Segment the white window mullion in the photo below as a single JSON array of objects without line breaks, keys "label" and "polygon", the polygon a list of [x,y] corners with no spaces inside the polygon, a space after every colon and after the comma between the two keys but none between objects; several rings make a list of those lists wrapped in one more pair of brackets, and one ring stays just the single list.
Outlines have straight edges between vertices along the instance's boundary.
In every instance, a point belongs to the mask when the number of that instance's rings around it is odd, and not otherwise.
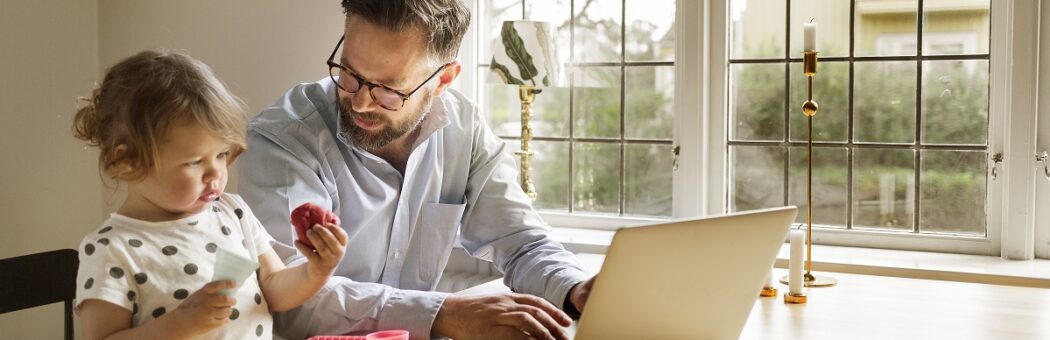
[{"label": "white window mullion", "polygon": [[478,33],[478,26],[474,23],[478,21],[479,6],[478,1],[467,1],[466,4],[471,12],[472,23],[468,28],[463,38],[457,58],[461,66],[461,72],[459,76],[459,80],[453,83],[452,87],[464,94],[469,98],[480,98],[478,78],[478,73],[479,45],[481,42]]},{"label": "white window mullion", "polygon": [[706,137],[702,140],[705,157],[706,177],[704,186],[706,198],[704,209],[706,215],[727,213],[728,171],[727,125],[728,113],[726,80],[728,69],[728,3],[724,0],[714,1],[703,1],[709,5],[707,9],[708,17],[707,36],[709,40],[705,63],[708,76],[705,83],[708,88],[706,115]]},{"label": "white window mullion", "polygon": [[990,156],[1002,152],[1004,159],[997,178],[990,181],[989,194],[989,237],[993,237],[993,231],[1000,230],[1002,257],[1010,259],[1030,259],[1034,257],[1035,223],[1035,140],[1037,97],[1037,71],[1038,51],[1039,7],[1038,2],[1020,1],[992,1],[991,73],[990,114]]},{"label": "white window mullion", "polygon": [[706,25],[708,16],[703,2],[678,0],[676,6],[675,87],[674,100],[675,110],[674,123],[675,129],[674,134],[675,146],[679,148],[677,159],[678,166],[673,175],[673,216],[681,218],[705,215],[706,193],[713,190],[704,179],[709,177],[708,170],[705,166],[705,152],[703,138],[708,128],[710,114],[705,105],[710,97],[704,83],[706,74],[705,55],[708,51]]},{"label": "white window mullion", "polygon": [[[1044,209],[1050,207],[1050,182],[1045,175],[1045,168],[1048,164],[1037,164],[1036,176],[1035,207],[1044,207],[1035,211],[1035,256],[1039,258],[1050,258],[1050,209]],[[1041,153],[1045,151],[1050,151],[1050,86],[1039,86],[1038,127],[1036,145],[1036,152]],[[1050,84],[1050,53],[1039,53],[1039,84]],[[1040,25],[1039,46],[1050,46],[1050,25]],[[1041,23],[1050,20],[1050,6],[1041,6],[1040,11]]]}]

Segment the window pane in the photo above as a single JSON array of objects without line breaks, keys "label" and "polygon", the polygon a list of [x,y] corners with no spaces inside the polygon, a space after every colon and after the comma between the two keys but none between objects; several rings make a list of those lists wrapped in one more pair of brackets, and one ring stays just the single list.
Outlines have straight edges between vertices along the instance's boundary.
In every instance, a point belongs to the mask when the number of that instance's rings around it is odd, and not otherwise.
[{"label": "window pane", "polygon": [[731,146],[730,150],[732,159],[731,202],[731,211],[742,211],[781,206],[784,206],[784,148],[774,147]]},{"label": "window pane", "polygon": [[479,10],[478,20],[480,29],[479,33],[481,40],[479,51],[479,62],[486,64],[490,62],[492,58],[492,47],[499,40],[503,21],[508,20],[521,20],[523,14],[520,0],[482,0]]},{"label": "window pane", "polygon": [[910,150],[876,149],[859,148],[854,150],[853,218],[855,227],[904,230],[913,230],[915,190],[914,152]]},{"label": "window pane", "polygon": [[850,0],[791,0],[791,46],[790,51],[792,57],[796,58],[800,57],[803,50],[803,23],[807,22],[812,18],[817,23],[816,48],[819,52],[819,57],[839,57],[848,56],[849,52],[850,12]]},{"label": "window pane", "polygon": [[[542,92],[536,95],[532,106],[533,116],[532,128],[534,136],[539,137],[568,137],[569,111],[569,97],[570,89],[566,87],[549,87],[542,89]],[[516,100],[520,101],[520,94]]]},{"label": "window pane", "polygon": [[575,143],[573,147],[574,181],[574,207],[575,211],[590,212],[619,213],[620,154],[619,145],[612,143]]},{"label": "window pane", "polygon": [[[530,141],[530,148],[534,153],[531,162],[531,178],[537,194],[537,198],[533,203],[534,207],[538,209],[561,211],[567,211],[569,198],[568,193],[569,186],[568,159],[568,142],[562,142],[534,141]],[[516,169],[520,169],[520,156],[514,153],[520,151],[521,145],[519,140],[510,139],[505,141],[507,145],[505,151],[515,160]]]},{"label": "window pane", "polygon": [[674,66],[630,66],[625,69],[626,74],[625,83],[625,124],[626,138],[642,138],[669,139],[673,138]]},{"label": "window pane", "polygon": [[855,56],[894,56],[917,55],[917,20],[918,2],[914,0],[856,0],[855,43]]},{"label": "window pane", "polygon": [[785,58],[785,26],[786,0],[732,0],[730,4],[729,38],[730,53],[731,59],[776,58]]},{"label": "window pane", "polygon": [[479,83],[481,91],[481,112],[487,116],[489,125],[493,130],[496,135],[501,136],[520,137],[520,127],[521,109],[519,96],[517,87],[502,84],[488,83],[484,83],[489,71],[489,67],[478,67],[478,73]]},{"label": "window pane", "polygon": [[625,166],[625,214],[632,215],[671,216],[672,210],[672,178],[673,154],[671,145],[625,144],[626,161]]},{"label": "window pane", "polygon": [[[818,224],[845,228],[847,220],[848,196],[847,156],[846,148],[834,148],[814,147],[813,152],[813,172],[812,199],[814,204],[813,213],[813,223]],[[807,220],[807,172],[808,154],[805,147],[789,149],[790,164],[789,183],[791,189],[789,193],[789,204],[798,206],[799,210],[796,222],[804,224]]]},{"label": "window pane", "polygon": [[922,111],[923,143],[966,144],[986,145],[988,129],[989,87],[988,82],[989,68],[987,60],[968,60],[964,61],[928,61],[923,63],[923,96]]},{"label": "window pane", "polygon": [[574,57],[575,62],[617,62],[621,60],[622,0],[595,0],[591,1],[575,1],[574,13],[577,17],[575,22]]},{"label": "window pane", "polygon": [[[818,110],[813,119],[813,141],[831,141],[844,142],[847,138],[848,121],[849,77],[849,64],[842,62],[823,62],[818,65],[818,72],[813,80],[813,98],[818,104]],[[807,77],[803,74],[801,63],[792,63],[790,72],[791,82],[791,99],[789,108],[789,113],[791,120],[791,140],[796,141],[806,141],[808,135],[807,118],[802,112],[801,108],[807,97]]]},{"label": "window pane", "polygon": [[732,115],[731,138],[735,140],[784,140],[784,126],[785,66],[781,64],[731,64],[730,69],[730,111]]},{"label": "window pane", "polygon": [[987,163],[986,152],[960,151],[922,151],[920,225],[920,231],[982,235],[986,234],[986,212],[985,208]]},{"label": "window pane", "polygon": [[675,34],[674,29],[676,0],[625,0],[626,32],[626,39],[625,44],[627,61],[673,61],[675,50]]},{"label": "window pane", "polygon": [[575,70],[573,87],[574,95],[573,104],[575,129],[574,134],[578,137],[601,137],[620,138],[620,67],[580,67]]},{"label": "window pane", "polygon": [[528,0],[526,3],[526,19],[536,21],[542,21],[550,23],[556,32],[557,46],[557,55],[563,64],[563,70],[567,68],[564,67],[569,61],[571,56],[570,50],[571,34],[570,22],[571,12],[570,0]]},{"label": "window pane", "polygon": [[984,54],[988,53],[990,25],[990,0],[924,0],[923,55],[970,54]]},{"label": "window pane", "polygon": [[854,131],[856,140],[862,142],[903,143],[913,143],[915,138],[915,107],[917,78],[916,73],[916,61],[902,61],[900,62],[855,62],[855,124]]}]

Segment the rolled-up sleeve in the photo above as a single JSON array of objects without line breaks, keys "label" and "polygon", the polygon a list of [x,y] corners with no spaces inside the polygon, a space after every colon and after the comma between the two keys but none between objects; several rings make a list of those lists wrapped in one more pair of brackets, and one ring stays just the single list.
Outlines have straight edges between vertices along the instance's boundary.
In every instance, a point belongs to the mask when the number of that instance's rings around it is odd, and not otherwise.
[{"label": "rolled-up sleeve", "polygon": [[315,335],[335,335],[384,329],[401,329],[409,331],[412,339],[429,339],[433,320],[448,294],[444,293],[406,290],[401,290],[377,283],[356,282],[344,277],[332,277],[320,291],[300,308],[285,312],[275,314],[275,328],[279,335],[291,339],[300,339]]},{"label": "rolled-up sleeve", "polygon": [[518,183],[517,168],[513,159],[504,150],[506,144],[493,133],[475,112],[473,123],[473,149],[471,153],[471,167],[467,185],[467,197],[468,209],[464,218],[460,242],[473,256],[493,262],[504,274],[504,283],[514,291],[540,296],[561,309],[569,290],[576,284],[590,277],[582,268],[574,255],[548,236],[548,230]]},{"label": "rolled-up sleeve", "polygon": [[[300,307],[275,315],[275,327],[278,334],[291,339],[298,339],[321,334],[328,335],[380,329],[404,329],[409,331],[413,339],[428,339],[433,321],[447,294],[442,293],[398,289],[377,283],[357,282],[343,276],[333,276],[319,292]],[[250,131],[248,137],[249,150],[237,163],[239,176],[238,191],[276,241],[273,248],[287,265],[303,263],[305,259],[294,247],[295,234],[289,216],[291,209],[305,202],[311,202],[332,210],[332,199],[317,171],[304,156],[310,153],[295,151],[295,146],[278,144],[260,133]]]}]

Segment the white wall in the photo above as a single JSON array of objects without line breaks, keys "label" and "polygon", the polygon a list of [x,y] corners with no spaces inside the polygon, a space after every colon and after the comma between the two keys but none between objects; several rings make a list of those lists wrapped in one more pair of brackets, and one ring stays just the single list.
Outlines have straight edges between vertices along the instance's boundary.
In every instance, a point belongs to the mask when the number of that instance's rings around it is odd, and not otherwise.
[{"label": "white wall", "polygon": [[[97,154],[72,137],[71,124],[78,96],[88,94],[98,74],[97,4],[95,0],[2,0],[0,4],[0,160],[0,213],[2,233],[0,247],[0,258],[4,258],[62,248],[76,248],[82,236],[101,222],[100,201],[102,191],[96,166]],[[0,339],[60,339],[62,335],[62,303],[0,315]]]},{"label": "white wall", "polygon": [[[174,49],[183,51],[211,66],[218,76],[239,96],[247,103],[253,116],[295,84],[315,81],[327,75],[325,62],[343,32],[344,17],[339,1],[241,0],[210,1],[206,0],[165,1],[155,0],[104,0],[99,3],[99,59],[102,70],[124,58],[145,49]],[[236,171],[231,170],[231,179],[227,190],[236,191]]]},{"label": "white wall", "polygon": [[[120,196],[101,186],[95,149],[86,149],[70,132],[76,97],[89,94],[93,82],[100,79],[109,65],[144,49],[180,49],[212,66],[216,73],[249,105],[252,116],[296,83],[314,81],[328,74],[324,62],[342,33],[343,15],[338,1],[244,0],[207,1],[203,0],[1,0],[0,5],[0,118],[0,157],[0,216],[3,220],[0,253],[3,258],[61,248],[75,248],[84,234],[100,225],[106,215],[120,203]],[[0,339],[60,339],[62,330],[61,303],[49,306],[0,315]],[[229,189],[233,190],[237,182],[233,178]]]}]

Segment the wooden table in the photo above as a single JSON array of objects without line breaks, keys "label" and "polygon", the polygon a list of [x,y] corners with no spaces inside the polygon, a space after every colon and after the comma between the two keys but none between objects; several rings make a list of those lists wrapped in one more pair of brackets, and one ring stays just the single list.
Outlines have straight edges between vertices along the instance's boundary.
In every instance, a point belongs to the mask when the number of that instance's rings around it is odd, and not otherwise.
[{"label": "wooden table", "polygon": [[[758,298],[741,335],[741,339],[1023,339],[1050,339],[1050,289],[995,285],[837,273],[819,273],[839,279],[839,284],[833,287],[809,289],[808,304],[790,305],[784,303],[782,294],[787,291],[787,286],[780,285],[781,296],[774,298]],[[484,294],[510,291],[498,279],[460,292],[459,294]],[[604,257],[600,255],[583,254],[580,258],[587,270],[596,271]],[[786,275],[786,270],[778,270],[777,275]]]}]

